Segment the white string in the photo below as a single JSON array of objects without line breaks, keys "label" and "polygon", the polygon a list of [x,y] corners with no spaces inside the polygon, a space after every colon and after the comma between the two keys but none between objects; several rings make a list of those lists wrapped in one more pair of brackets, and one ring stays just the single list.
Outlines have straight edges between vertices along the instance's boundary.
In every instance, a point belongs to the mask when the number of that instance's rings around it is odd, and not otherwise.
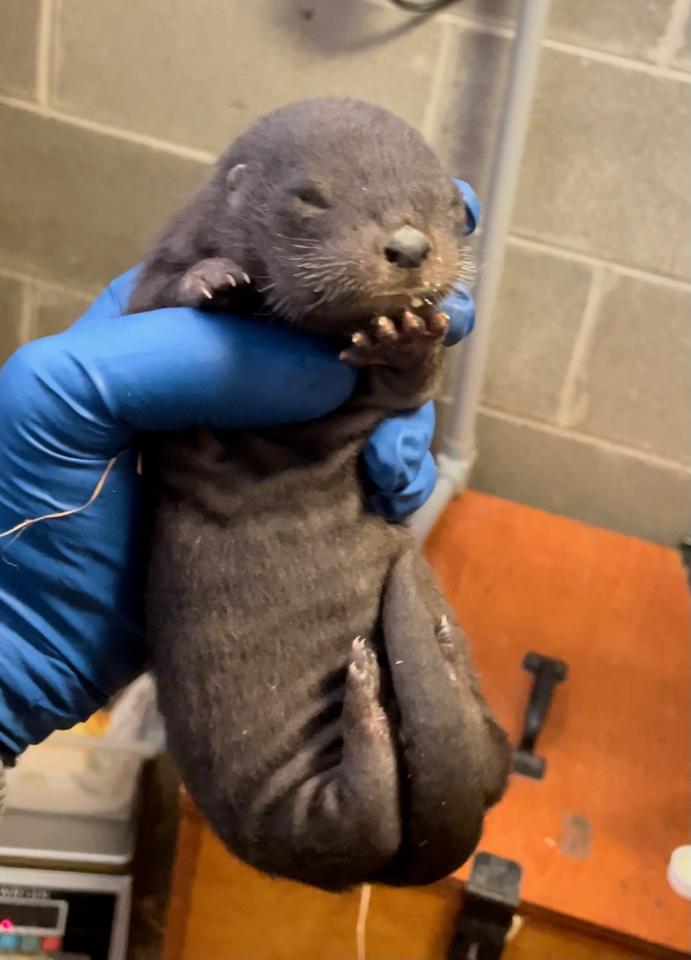
[{"label": "white string", "polygon": [[78,507],[62,511],[52,513],[31,519],[27,519],[19,523],[9,530],[0,533],[0,539],[15,534],[19,534],[34,524],[45,521],[67,517],[81,512],[91,506],[100,494],[117,459],[117,456],[109,460],[93,492],[87,502]]},{"label": "white string", "polygon": [[372,888],[370,884],[365,884],[361,887],[360,900],[358,914],[356,925],[356,946],[357,960],[366,960],[366,925],[369,912]]}]

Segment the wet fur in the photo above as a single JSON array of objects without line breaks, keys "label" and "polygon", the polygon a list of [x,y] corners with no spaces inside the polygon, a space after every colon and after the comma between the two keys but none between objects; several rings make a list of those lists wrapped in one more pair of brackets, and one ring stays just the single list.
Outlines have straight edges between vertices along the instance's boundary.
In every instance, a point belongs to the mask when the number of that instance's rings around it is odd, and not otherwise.
[{"label": "wet fur", "polygon": [[[478,843],[485,810],[504,790],[508,769],[508,744],[478,690],[462,631],[407,529],[376,517],[364,507],[360,455],[369,432],[387,414],[416,406],[434,394],[442,352],[436,336],[423,334],[354,349],[353,360],[364,364],[356,394],[341,410],[312,423],[257,431],[207,432],[151,440],[144,459],[158,497],[151,562],[148,624],[170,744],[188,789],[222,840],[241,858],[267,872],[336,891],[365,881],[400,885],[432,882],[462,865]],[[468,265],[462,238],[463,209],[436,157],[411,127],[385,111],[356,101],[324,99],[290,106],[262,119],[222,157],[212,178],[172,221],[144,266],[130,304],[131,312],[184,303],[277,313],[297,326],[335,337],[348,349],[352,332],[369,330],[378,313],[398,317],[418,291],[427,298],[425,323],[432,324],[431,304],[438,302]],[[431,239],[435,256],[419,271],[396,271],[382,254],[385,241],[403,222],[420,227]],[[231,287],[218,278],[226,267],[235,278]]]}]

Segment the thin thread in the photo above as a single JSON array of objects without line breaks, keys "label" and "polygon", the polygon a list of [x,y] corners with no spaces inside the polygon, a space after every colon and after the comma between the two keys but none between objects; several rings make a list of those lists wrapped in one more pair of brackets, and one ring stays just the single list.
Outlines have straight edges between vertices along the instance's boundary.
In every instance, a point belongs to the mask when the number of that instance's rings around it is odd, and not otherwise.
[{"label": "thin thread", "polygon": [[365,884],[361,887],[359,908],[356,925],[356,948],[357,960],[366,960],[366,925],[369,912],[372,888],[371,884]]},{"label": "thin thread", "polygon": [[31,526],[40,522],[63,518],[77,514],[85,510],[94,503],[102,491],[109,475],[117,459],[117,455],[109,460],[93,492],[87,502],[78,507],[62,511],[52,513],[31,519],[26,519],[8,530],[0,533],[0,539],[14,534],[19,535]]}]

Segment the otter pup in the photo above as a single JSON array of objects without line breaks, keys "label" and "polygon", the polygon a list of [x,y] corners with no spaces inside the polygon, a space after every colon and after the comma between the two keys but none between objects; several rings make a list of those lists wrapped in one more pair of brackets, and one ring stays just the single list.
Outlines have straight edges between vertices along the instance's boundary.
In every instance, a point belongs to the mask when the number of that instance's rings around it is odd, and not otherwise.
[{"label": "otter pup", "polygon": [[334,891],[365,882],[401,885],[431,883],[462,865],[478,843],[485,810],[503,793],[509,766],[509,745],[478,691],[462,632],[409,531],[367,512],[358,458],[369,432],[388,414],[418,406],[435,393],[447,320],[434,309],[463,274],[465,210],[454,184],[417,131],[387,111],[356,100],[324,98],[287,106],[261,119],[223,154],[211,179],[172,221],[142,269],[129,306],[131,313],[179,304],[269,314],[342,343],[343,359],[361,367],[357,390],[345,407],[315,422],[269,429],[153,438],[144,455],[158,490],[148,600],[148,626],[171,749],[188,789],[218,835],[237,856],[264,871]]}]

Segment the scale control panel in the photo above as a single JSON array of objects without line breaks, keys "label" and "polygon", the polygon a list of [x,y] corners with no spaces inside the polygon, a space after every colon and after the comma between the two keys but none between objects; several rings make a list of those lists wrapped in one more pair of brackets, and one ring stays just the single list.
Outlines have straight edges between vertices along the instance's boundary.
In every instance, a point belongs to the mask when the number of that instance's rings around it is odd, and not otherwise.
[{"label": "scale control panel", "polygon": [[125,960],[130,901],[130,877],[113,876],[52,870],[5,867],[0,865],[0,960],[95,960]]}]

